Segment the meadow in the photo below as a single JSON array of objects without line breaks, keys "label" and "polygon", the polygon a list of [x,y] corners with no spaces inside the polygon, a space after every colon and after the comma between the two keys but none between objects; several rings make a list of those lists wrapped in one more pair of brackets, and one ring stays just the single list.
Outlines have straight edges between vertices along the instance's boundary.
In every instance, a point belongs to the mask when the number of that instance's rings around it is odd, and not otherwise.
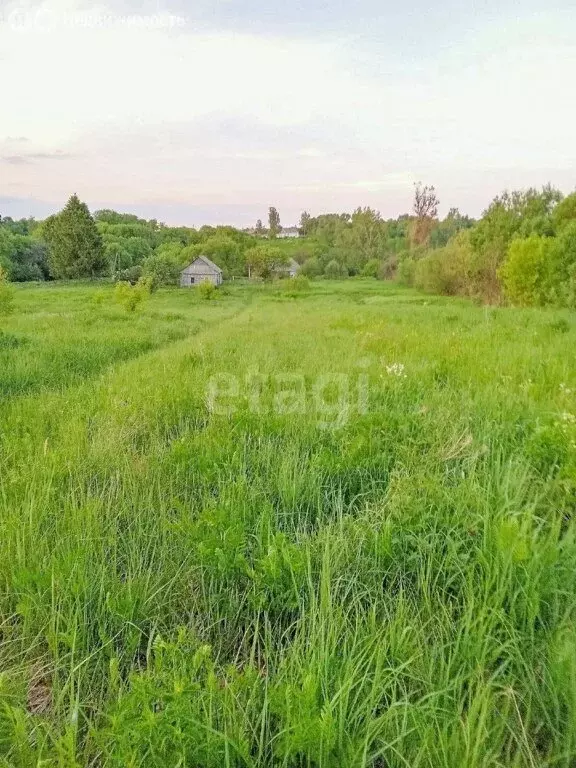
[{"label": "meadow", "polygon": [[480,307],[465,299],[430,297],[377,280],[320,281],[299,292],[286,285],[231,285],[213,301],[202,301],[195,290],[161,289],[132,314],[113,302],[111,286],[51,283],[16,288],[13,314],[0,318],[0,760],[7,768],[95,766],[143,768],[448,768],[574,766],[576,758],[576,314],[567,310]]}]

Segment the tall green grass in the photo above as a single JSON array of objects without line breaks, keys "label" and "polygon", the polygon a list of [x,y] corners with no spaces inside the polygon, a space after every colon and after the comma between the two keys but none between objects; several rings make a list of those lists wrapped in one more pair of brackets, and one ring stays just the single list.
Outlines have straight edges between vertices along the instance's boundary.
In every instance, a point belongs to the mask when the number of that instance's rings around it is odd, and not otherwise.
[{"label": "tall green grass", "polygon": [[[573,514],[576,503],[576,318],[571,313],[480,308],[459,300],[431,299],[374,282],[320,283],[294,295],[280,287],[237,287],[213,302],[201,302],[189,291],[163,291],[132,316],[110,302],[93,303],[91,286],[22,288],[16,296],[17,312],[2,325],[5,348],[4,382],[26,370],[33,385],[7,387],[0,409],[0,667],[0,755],[6,766],[271,766],[320,768],[406,766],[573,766],[576,760],[576,546]],[[312,392],[319,375],[345,375],[351,395],[327,414],[318,414]],[[233,413],[219,415],[209,409],[209,381],[222,373],[239,380]],[[304,412],[278,413],[279,374],[300,374],[304,383]],[[356,395],[362,382],[369,388],[368,407],[357,409]],[[96,363],[83,352],[92,341],[101,349]]]}]

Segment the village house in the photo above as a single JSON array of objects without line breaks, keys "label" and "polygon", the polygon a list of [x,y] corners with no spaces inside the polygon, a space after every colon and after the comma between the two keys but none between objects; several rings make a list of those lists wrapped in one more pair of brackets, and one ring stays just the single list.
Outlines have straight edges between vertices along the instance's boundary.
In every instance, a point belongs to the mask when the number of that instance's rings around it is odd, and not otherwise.
[{"label": "village house", "polygon": [[283,239],[290,238],[298,238],[300,235],[300,230],[296,225],[291,227],[283,227],[279,233],[277,237]]},{"label": "village house", "polygon": [[222,270],[206,256],[200,255],[180,273],[180,287],[190,287],[203,282],[211,282],[215,285],[220,285],[222,282]]},{"label": "village house", "polygon": [[288,276],[293,279],[298,273],[300,269],[300,265],[295,259],[291,258],[288,263],[277,268],[277,273],[281,276]]}]

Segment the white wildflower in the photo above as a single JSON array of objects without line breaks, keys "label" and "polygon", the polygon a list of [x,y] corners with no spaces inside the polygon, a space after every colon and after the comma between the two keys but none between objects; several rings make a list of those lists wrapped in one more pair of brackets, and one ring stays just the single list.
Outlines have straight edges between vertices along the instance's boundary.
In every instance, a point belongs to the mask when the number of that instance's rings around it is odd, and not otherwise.
[{"label": "white wildflower", "polygon": [[405,372],[405,366],[401,363],[393,363],[386,366],[386,370],[387,374],[399,377],[405,378],[407,374]]}]

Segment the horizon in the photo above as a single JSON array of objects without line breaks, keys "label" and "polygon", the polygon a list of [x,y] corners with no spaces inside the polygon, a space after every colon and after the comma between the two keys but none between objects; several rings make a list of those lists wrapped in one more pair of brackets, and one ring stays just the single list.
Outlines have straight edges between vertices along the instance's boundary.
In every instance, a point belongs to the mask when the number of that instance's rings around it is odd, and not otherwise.
[{"label": "horizon", "polygon": [[86,0],[8,1],[0,15],[0,45],[4,67],[13,75],[3,83],[7,108],[0,119],[0,213],[5,216],[42,218],[61,209],[74,189],[92,210],[107,208],[184,226],[227,224],[245,228],[266,217],[270,204],[279,210],[283,226],[295,226],[303,209],[315,215],[370,206],[389,219],[410,211],[415,181],[436,186],[442,217],[453,207],[476,219],[501,191],[553,184],[567,194],[576,187],[576,148],[572,135],[576,106],[569,96],[576,68],[576,15],[568,2],[557,0],[543,11],[534,0],[526,0],[520,10],[513,2],[488,0],[480,9],[450,1],[441,8],[429,8],[419,0],[408,9],[362,0],[353,7],[321,0],[270,9],[262,0],[216,6],[203,0],[190,9],[180,0],[139,4],[126,0],[114,9]]}]

